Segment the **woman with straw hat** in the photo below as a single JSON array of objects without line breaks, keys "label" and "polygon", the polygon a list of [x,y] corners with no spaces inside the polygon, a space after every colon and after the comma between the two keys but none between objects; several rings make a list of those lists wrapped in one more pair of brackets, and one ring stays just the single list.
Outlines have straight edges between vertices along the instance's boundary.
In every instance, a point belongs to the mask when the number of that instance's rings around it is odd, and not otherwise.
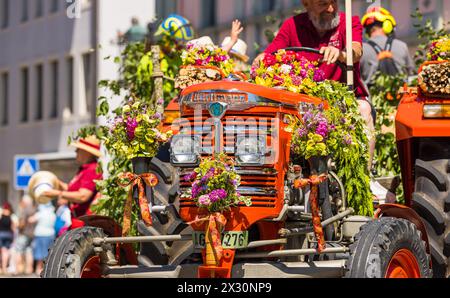
[{"label": "woman with straw hat", "polygon": [[101,157],[100,146],[100,141],[94,136],[90,136],[70,144],[76,148],[76,160],[80,167],[78,172],[69,184],[67,184],[58,179],[58,185],[60,190],[54,189],[47,191],[44,195],[51,197],[57,197],[66,200],[70,203],[70,208],[72,213],[72,217],[78,217],[91,214],[89,208],[97,193],[95,181],[102,179],[102,174],[97,172],[98,162],[98,158]]}]

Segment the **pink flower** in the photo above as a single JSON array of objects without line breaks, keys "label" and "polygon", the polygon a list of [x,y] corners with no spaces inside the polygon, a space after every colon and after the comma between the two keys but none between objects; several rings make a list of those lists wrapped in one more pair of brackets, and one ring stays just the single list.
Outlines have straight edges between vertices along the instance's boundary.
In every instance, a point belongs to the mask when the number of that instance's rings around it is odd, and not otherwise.
[{"label": "pink flower", "polygon": [[274,57],[276,56],[266,54],[263,61],[265,66],[268,67],[276,64],[277,62],[276,58]]},{"label": "pink flower", "polygon": [[133,141],[135,137],[135,131],[138,125],[137,120],[133,118],[134,119],[128,119],[126,125],[127,136],[129,140],[129,141]]},{"label": "pink flower", "polygon": [[200,205],[207,206],[211,205],[211,201],[208,195],[203,195],[199,197],[198,201]]}]

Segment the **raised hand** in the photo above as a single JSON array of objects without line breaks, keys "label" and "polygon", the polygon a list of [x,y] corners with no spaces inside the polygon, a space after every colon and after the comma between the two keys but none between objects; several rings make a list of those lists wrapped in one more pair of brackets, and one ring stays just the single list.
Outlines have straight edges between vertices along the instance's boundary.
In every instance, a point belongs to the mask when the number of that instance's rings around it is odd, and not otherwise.
[{"label": "raised hand", "polygon": [[234,20],[232,24],[232,27],[230,35],[231,39],[233,42],[237,42],[239,38],[239,36],[242,32],[244,29],[242,26],[241,22],[238,20]]}]

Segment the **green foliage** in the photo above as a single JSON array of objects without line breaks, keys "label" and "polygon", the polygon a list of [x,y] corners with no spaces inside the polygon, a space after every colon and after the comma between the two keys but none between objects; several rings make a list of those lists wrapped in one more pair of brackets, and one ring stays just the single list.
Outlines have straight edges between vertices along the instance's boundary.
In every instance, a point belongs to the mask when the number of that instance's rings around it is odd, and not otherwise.
[{"label": "green foliage", "polygon": [[[353,208],[356,214],[367,216],[373,216],[373,211],[372,196],[370,190],[370,179],[367,166],[369,157],[368,146],[368,133],[366,125],[360,114],[357,101],[353,92],[349,90],[347,86],[338,82],[326,80],[314,87],[308,95],[320,98],[327,101],[330,108],[327,113],[329,113],[327,117],[337,126],[344,118],[346,122],[342,124],[344,129],[336,129],[334,133],[342,135],[335,138],[337,142],[328,144],[331,155],[336,164],[337,174],[343,181],[348,200],[348,206]],[[343,134],[350,134],[352,142],[347,146],[338,141],[342,139]]]},{"label": "green foliage", "polygon": [[424,63],[423,62],[427,60],[427,48],[430,43],[430,41],[438,39],[446,34],[445,27],[449,25],[450,21],[447,21],[441,29],[434,28],[431,19],[424,20],[423,15],[418,8],[417,11],[410,16],[415,19],[416,22],[413,25],[413,27],[417,28],[418,32],[417,38],[422,42],[419,45],[414,57],[417,67]]},{"label": "green foliage", "polygon": [[[119,174],[132,171],[130,158],[138,154],[132,152],[148,153],[142,155],[154,156],[157,150],[155,140],[160,139],[165,141],[166,137],[157,130],[161,115],[156,116],[154,112],[157,104],[152,96],[154,92],[153,67],[151,52],[148,52],[144,43],[129,43],[119,57],[114,57],[113,62],[120,65],[119,80],[103,80],[98,83],[99,88],[104,88],[109,91],[115,96],[122,96],[123,100],[121,107],[111,111],[108,98],[100,96],[97,111],[97,116],[106,116],[113,128],[118,128],[118,132],[108,126],[91,126],[80,129],[73,137],[69,138],[69,143],[74,139],[81,138],[91,135],[95,135],[104,143],[109,155],[109,160],[106,166],[108,175],[104,175],[104,180],[96,182],[102,197],[92,209],[97,214],[107,216],[122,224],[123,220],[124,208],[128,190],[118,185],[118,178]],[[181,64],[180,52],[178,47],[167,37],[158,42],[162,49],[160,58],[161,68],[166,80],[164,84],[164,102],[167,103],[177,95],[173,81]],[[128,137],[126,116],[131,115],[131,107],[134,113],[138,113],[143,110],[142,116],[136,115],[135,119],[138,124],[134,133],[137,148],[125,149],[125,137]],[[139,215],[137,204],[133,204],[131,235],[137,235],[136,225]],[[128,106],[130,114],[125,115],[130,99],[134,107]],[[120,134],[122,143],[116,141]],[[147,142],[141,142],[144,137]],[[140,143],[145,143],[142,149]],[[110,60],[111,56],[104,59]],[[117,119],[125,120],[121,122]]]}]

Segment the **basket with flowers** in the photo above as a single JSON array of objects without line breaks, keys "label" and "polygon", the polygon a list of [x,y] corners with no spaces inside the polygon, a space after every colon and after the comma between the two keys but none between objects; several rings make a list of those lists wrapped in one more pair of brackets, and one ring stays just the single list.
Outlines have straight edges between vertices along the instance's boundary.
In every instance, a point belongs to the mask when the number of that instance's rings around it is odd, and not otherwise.
[{"label": "basket with flowers", "polygon": [[[168,142],[173,133],[170,131],[164,133],[160,130],[162,123],[162,115],[156,111],[156,109],[149,104],[135,99],[130,99],[127,104],[121,107],[121,112],[118,112],[111,125],[109,137],[105,139],[105,145],[109,148],[118,156],[125,156],[130,160],[139,157],[145,157],[150,158],[156,156],[159,148],[162,144]],[[162,104],[162,98],[157,104]]]},{"label": "basket with flowers", "polygon": [[198,207],[207,209],[210,213],[227,211],[231,208],[243,204],[247,206],[251,206],[251,198],[241,195],[238,191],[241,179],[240,175],[236,173],[233,160],[224,154],[220,154],[213,158],[205,158],[196,169],[185,177],[185,180],[192,182],[192,188],[181,196],[185,198],[189,198],[195,201]]},{"label": "basket with flowers", "polygon": [[202,44],[188,43],[185,51],[183,51],[181,56],[182,60],[182,68],[179,72],[179,74],[176,79],[176,87],[182,89],[192,85],[210,81],[220,80],[232,73],[234,68],[234,62],[224,50],[212,44]]}]

